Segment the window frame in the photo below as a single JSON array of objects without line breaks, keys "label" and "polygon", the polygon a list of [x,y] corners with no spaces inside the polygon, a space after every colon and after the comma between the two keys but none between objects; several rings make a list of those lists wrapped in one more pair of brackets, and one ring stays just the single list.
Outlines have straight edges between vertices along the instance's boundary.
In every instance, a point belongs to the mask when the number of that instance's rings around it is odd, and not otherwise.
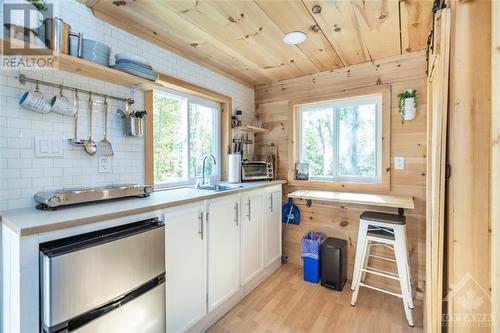
[{"label": "window frame", "polygon": [[[212,101],[220,105],[219,122],[220,129],[219,170],[221,181],[227,180],[228,156],[232,138],[231,120],[232,112],[232,98],[213,91],[159,72],[159,79],[154,86],[144,91],[144,106],[147,113],[144,120],[144,172],[145,184],[153,186],[155,191],[167,190],[175,188],[175,186],[161,187],[155,186],[154,179],[153,125],[153,101],[154,89],[162,89],[167,88],[179,93],[182,93]],[[178,185],[177,187],[186,187],[190,185]]]},{"label": "window frame", "polygon": [[[331,109],[333,118],[332,123],[334,130],[334,145],[333,149],[334,161],[334,176],[311,176],[310,179],[314,181],[333,182],[371,183],[379,185],[382,181],[382,103],[383,97],[381,93],[367,95],[347,97],[326,101],[297,105],[296,109],[297,127],[297,151],[298,161],[303,162],[304,158],[303,139],[304,137],[303,117],[304,112],[318,111],[323,108],[326,107]],[[372,103],[376,104],[375,132],[376,142],[376,174],[374,177],[350,176],[345,176],[339,175],[338,169],[339,165],[339,123],[338,108],[355,105],[367,104]]]},{"label": "window frame", "polygon": [[[291,155],[289,160],[290,164],[288,171],[288,183],[292,186],[300,186],[312,188],[335,190],[380,192],[390,192],[391,165],[390,154],[391,145],[390,140],[391,106],[391,93],[389,85],[377,85],[379,86],[348,90],[336,93],[319,93],[314,96],[302,99],[294,99],[289,102],[289,117],[290,121],[289,128],[289,151]],[[316,178],[308,180],[295,180],[296,167],[296,163],[300,161],[300,155],[299,146],[301,143],[300,129],[298,125],[300,122],[298,109],[305,106],[355,98],[360,98],[375,95],[382,95],[381,108],[381,121],[378,127],[381,132],[380,138],[382,147],[379,153],[381,162],[380,171],[380,182],[355,182],[347,178],[334,180],[328,179],[320,179]]]},{"label": "window frame", "polygon": [[191,126],[189,114],[191,110],[190,107],[192,104],[204,106],[213,109],[213,113],[212,132],[217,134],[213,142],[216,149],[213,153],[217,162],[215,168],[216,174],[211,175],[210,180],[213,182],[220,181],[221,177],[220,145],[221,139],[220,125],[221,109],[220,104],[212,101],[195,96],[183,93],[167,88],[153,90],[153,95],[161,95],[183,101],[183,106],[185,114],[183,116],[183,127],[185,125],[186,135],[183,153],[184,158],[187,162],[186,165],[183,165],[185,178],[183,178],[177,181],[155,181],[154,186],[159,189],[164,188],[186,186],[195,184],[197,177],[192,177],[190,173],[190,162],[191,156],[189,146],[190,148],[190,132]]}]

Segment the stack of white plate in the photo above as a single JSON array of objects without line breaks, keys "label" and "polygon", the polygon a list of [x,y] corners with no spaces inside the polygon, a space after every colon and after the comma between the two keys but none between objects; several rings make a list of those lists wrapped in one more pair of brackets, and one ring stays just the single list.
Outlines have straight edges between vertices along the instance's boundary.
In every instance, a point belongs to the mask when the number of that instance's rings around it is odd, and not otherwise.
[{"label": "stack of white plate", "polygon": [[155,81],[158,79],[158,75],[152,68],[149,62],[145,59],[141,57],[132,54],[124,53],[120,53],[115,55],[115,64],[109,67],[126,72],[130,74],[138,76],[148,80]]}]

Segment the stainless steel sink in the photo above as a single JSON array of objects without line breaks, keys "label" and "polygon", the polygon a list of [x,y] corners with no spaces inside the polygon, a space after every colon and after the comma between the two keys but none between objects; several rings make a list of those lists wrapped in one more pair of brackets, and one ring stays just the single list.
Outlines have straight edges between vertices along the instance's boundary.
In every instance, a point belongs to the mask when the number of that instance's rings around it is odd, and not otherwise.
[{"label": "stainless steel sink", "polygon": [[196,189],[203,190],[208,190],[216,192],[226,191],[239,188],[243,187],[241,185],[233,184],[209,184],[205,185],[200,185],[199,187],[195,187]]}]

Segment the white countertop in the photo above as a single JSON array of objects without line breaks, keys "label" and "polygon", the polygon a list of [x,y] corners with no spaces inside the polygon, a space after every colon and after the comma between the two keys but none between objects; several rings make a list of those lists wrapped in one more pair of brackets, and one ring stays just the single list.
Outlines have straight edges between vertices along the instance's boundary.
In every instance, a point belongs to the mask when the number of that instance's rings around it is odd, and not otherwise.
[{"label": "white countertop", "polygon": [[38,210],[34,207],[30,208],[17,209],[0,212],[1,222],[20,235],[27,235],[45,232],[118,218],[195,202],[252,190],[287,183],[281,179],[273,181],[267,181],[242,183],[240,188],[219,192],[189,188],[182,188],[155,192],[146,198],[127,198],[104,202],[84,204],[71,207],[63,207],[53,211],[44,211]]}]

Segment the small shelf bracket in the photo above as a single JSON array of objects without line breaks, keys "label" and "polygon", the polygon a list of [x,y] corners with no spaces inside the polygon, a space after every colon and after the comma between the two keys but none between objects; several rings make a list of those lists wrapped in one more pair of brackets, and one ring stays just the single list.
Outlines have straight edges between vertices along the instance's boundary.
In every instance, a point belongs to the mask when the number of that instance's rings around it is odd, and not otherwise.
[{"label": "small shelf bracket", "polygon": [[307,207],[311,207],[312,205],[312,200],[310,199],[305,199],[306,201],[306,205]]},{"label": "small shelf bracket", "polygon": [[404,208],[398,208],[398,215],[400,216],[404,216]]}]

